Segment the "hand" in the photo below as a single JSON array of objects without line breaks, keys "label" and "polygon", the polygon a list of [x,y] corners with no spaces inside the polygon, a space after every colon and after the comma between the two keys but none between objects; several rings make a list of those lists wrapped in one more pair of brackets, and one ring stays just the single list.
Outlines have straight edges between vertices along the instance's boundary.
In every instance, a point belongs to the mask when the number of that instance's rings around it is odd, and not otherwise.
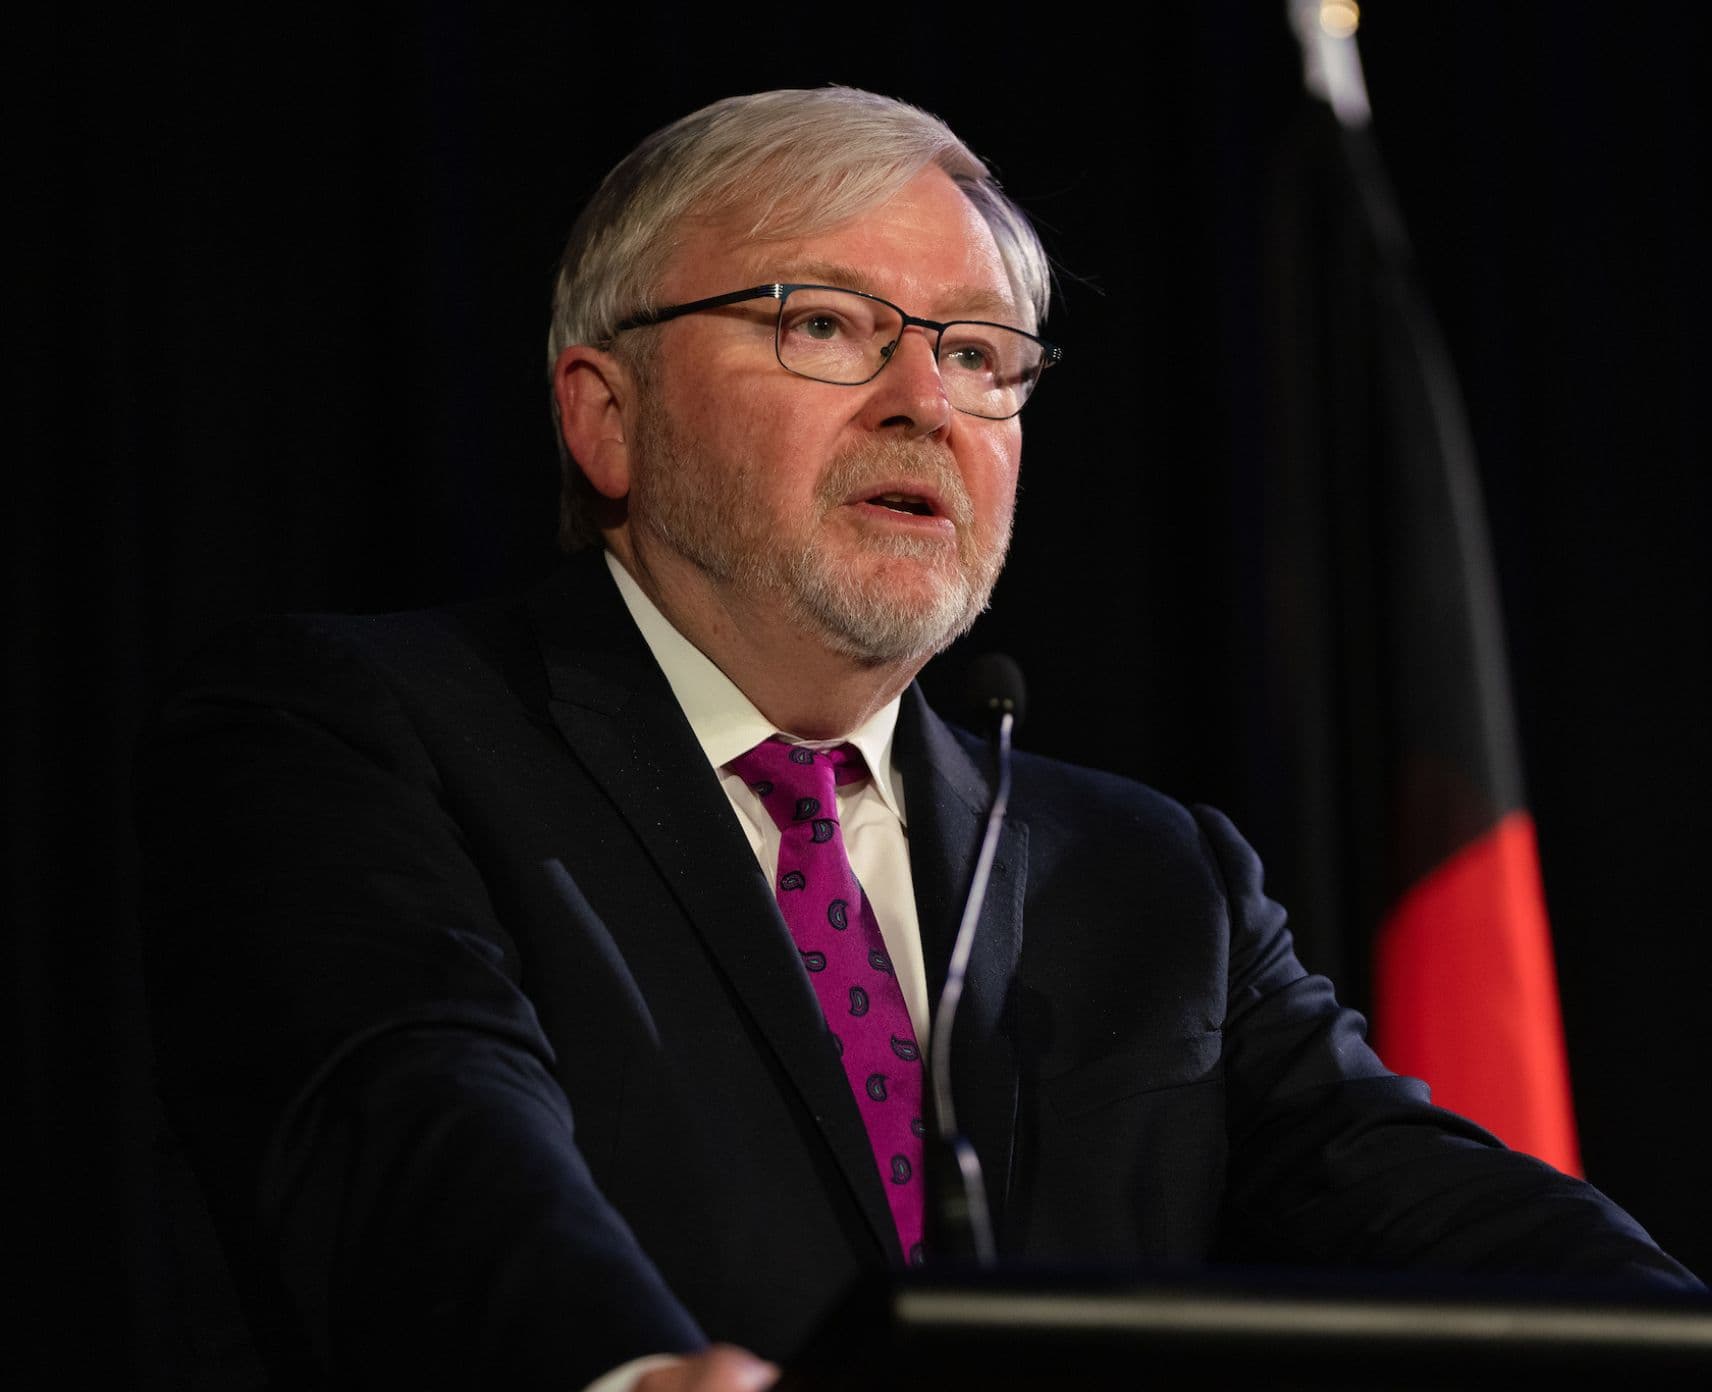
[{"label": "hand", "polygon": [[779,1374],[779,1368],[736,1346],[714,1345],[702,1353],[686,1358],[671,1366],[654,1369],[638,1380],[634,1392],[759,1392],[773,1385]]}]

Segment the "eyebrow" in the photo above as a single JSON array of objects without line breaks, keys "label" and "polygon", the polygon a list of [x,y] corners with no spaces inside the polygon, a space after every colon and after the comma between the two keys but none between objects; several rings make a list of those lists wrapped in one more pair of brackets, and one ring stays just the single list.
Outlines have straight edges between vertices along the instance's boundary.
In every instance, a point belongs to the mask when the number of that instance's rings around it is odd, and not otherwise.
[{"label": "eyebrow", "polygon": [[[952,307],[950,314],[953,319],[971,316],[990,318],[996,321],[1014,320],[1019,316],[1016,306],[1008,299],[986,288],[962,284],[943,286],[938,293],[938,302]],[[829,261],[787,261],[781,279],[788,283],[814,283],[855,290],[883,298],[872,279],[854,267]]]}]

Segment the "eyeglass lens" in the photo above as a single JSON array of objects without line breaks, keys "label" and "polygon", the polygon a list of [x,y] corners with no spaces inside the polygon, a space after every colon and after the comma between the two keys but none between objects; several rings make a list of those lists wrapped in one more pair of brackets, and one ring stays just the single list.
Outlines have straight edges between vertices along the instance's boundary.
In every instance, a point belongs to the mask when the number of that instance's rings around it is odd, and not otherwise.
[{"label": "eyeglass lens", "polygon": [[[780,304],[776,349],[781,364],[795,374],[830,383],[852,385],[868,381],[880,371],[897,345],[903,329],[902,316],[889,305],[852,292],[814,288],[791,290]],[[1039,376],[1044,351],[1036,341],[1021,332],[999,326],[966,322],[947,325],[938,344],[938,363],[948,402],[959,411],[991,418],[1006,419],[1020,410]]]}]

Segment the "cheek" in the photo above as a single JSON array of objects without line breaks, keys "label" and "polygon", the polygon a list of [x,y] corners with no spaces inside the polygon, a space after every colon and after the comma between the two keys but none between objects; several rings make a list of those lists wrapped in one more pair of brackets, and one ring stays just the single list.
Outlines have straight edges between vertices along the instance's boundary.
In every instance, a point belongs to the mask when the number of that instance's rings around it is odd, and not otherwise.
[{"label": "cheek", "polygon": [[972,499],[980,513],[986,518],[1009,513],[1014,503],[1019,472],[1021,448],[1020,433],[1013,423],[1004,423],[1003,433],[995,432],[995,437],[982,442],[984,448],[967,478]]},{"label": "cheek", "polygon": [[761,365],[745,360],[735,365],[722,364],[714,383],[701,383],[685,418],[729,448],[760,458],[801,434],[802,394],[791,389],[795,382],[770,360]]},{"label": "cheek", "polygon": [[662,346],[655,390],[676,423],[681,434],[712,453],[739,458],[752,453],[767,418],[765,375],[720,337],[693,331],[710,327],[700,322],[685,322],[679,334]]},{"label": "cheek", "polygon": [[817,497],[817,488],[837,454],[840,442],[838,421],[813,408],[812,394],[795,389],[799,384],[787,378],[787,390],[768,389],[735,395],[731,403],[730,420],[725,437],[734,453],[739,451],[745,470],[754,475],[756,488],[772,497],[807,502]]}]

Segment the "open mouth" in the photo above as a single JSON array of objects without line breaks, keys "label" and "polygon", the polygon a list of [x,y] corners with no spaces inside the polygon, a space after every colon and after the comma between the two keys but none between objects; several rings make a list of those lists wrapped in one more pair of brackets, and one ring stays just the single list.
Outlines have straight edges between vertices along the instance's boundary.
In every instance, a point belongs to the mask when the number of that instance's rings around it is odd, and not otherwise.
[{"label": "open mouth", "polygon": [[914,516],[931,517],[936,515],[936,510],[930,501],[919,496],[895,492],[887,492],[870,497],[866,501],[871,505]]}]

